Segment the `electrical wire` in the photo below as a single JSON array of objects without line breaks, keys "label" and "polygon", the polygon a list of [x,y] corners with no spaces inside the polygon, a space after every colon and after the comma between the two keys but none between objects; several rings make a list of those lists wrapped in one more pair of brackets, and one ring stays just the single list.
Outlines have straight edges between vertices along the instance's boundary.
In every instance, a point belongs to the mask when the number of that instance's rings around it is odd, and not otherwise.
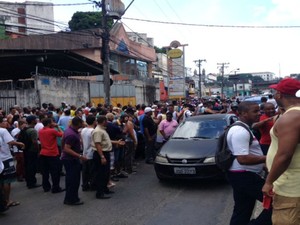
[{"label": "electrical wire", "polygon": [[[27,27],[15,25],[7,25],[5,26],[21,28],[25,28],[32,33],[45,35],[43,31],[45,31],[51,33],[56,33],[52,30],[43,29],[31,27]],[[53,25],[56,21],[47,20],[47,19],[33,15],[28,14],[26,15],[25,16],[25,18],[35,20],[41,22],[42,22]],[[24,14],[20,14],[10,9],[2,7],[0,7],[1,8],[5,10],[0,10],[0,11],[9,12],[10,12],[9,16],[15,15],[15,17],[24,17],[24,15]],[[144,55],[139,52],[135,52],[131,50],[130,49],[131,54],[135,55],[136,57],[140,57],[141,55],[145,58],[148,58],[148,56]],[[63,34],[69,34],[83,36],[84,34],[84,32],[70,33],[67,32]],[[79,43],[81,47],[82,46],[82,42],[60,37],[62,39]],[[150,43],[147,42],[147,40],[143,40],[150,46],[153,47]],[[183,66],[178,64],[178,66],[182,67],[183,69]],[[84,36],[91,36],[85,33],[86,35]],[[50,36],[48,37],[54,38],[56,37],[52,36],[54,37]],[[135,31],[134,33],[138,35]],[[139,37],[143,39],[141,36]],[[114,44],[118,44],[120,43],[116,43]],[[111,41],[113,41],[112,38]]]},{"label": "electrical wire", "polygon": [[263,26],[247,25],[223,25],[207,24],[203,24],[185,23],[172,22],[160,21],[152,20],[140,19],[136,18],[122,17],[122,19],[133,20],[143,22],[156,23],[169,25],[173,25],[192,26],[202,27],[223,28],[254,28],[252,29],[270,28],[274,29],[281,28],[300,28],[300,25],[272,25],[268,26],[262,25]]},{"label": "electrical wire", "polygon": [[[137,33],[134,31],[129,27],[122,21],[122,24],[132,31],[134,33],[145,42],[151,47],[155,47],[153,46],[146,40]],[[179,64],[173,60],[172,63],[176,66],[178,66],[184,69],[185,69],[184,66]]]},{"label": "electrical wire", "polygon": [[[9,14],[6,16],[10,16],[16,18],[22,17],[23,18],[32,20],[42,22],[44,23],[53,25],[59,27],[61,30],[61,26],[63,26],[67,27],[67,25],[63,23],[52,20],[47,19],[45,18],[30,14],[22,14],[15,11],[11,9],[2,7],[0,5],[0,11],[7,13]],[[2,15],[5,16],[7,15]]]},{"label": "electrical wire", "polygon": [[89,3],[63,3],[59,4],[47,3],[38,3],[40,2],[34,3],[27,2],[21,3],[13,3],[9,2],[1,3],[0,1],[0,4],[11,5],[23,5],[28,6],[26,5],[35,6],[75,6],[90,5],[95,4],[91,2]]}]

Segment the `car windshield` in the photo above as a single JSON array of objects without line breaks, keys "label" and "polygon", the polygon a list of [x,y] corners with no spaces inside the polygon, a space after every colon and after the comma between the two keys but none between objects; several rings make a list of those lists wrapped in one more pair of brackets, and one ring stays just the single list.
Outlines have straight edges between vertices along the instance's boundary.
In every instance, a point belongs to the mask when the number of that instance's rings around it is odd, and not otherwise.
[{"label": "car windshield", "polygon": [[225,128],[226,128],[227,124],[225,120],[202,120],[198,121],[193,120],[189,121],[186,121],[182,122],[176,130],[172,137],[172,139],[203,139],[213,139],[217,138],[223,133]]}]

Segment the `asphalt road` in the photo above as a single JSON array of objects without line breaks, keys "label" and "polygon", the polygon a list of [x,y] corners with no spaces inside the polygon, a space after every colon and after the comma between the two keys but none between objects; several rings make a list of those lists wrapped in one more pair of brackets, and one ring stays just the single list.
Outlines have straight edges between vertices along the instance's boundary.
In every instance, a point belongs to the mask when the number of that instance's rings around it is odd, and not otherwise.
[{"label": "asphalt road", "polygon": [[[233,205],[231,188],[226,182],[214,181],[189,181],[159,182],[155,175],[153,166],[140,162],[138,169],[138,173],[129,176],[129,178],[121,179],[114,188],[115,193],[111,199],[105,200],[99,200],[95,198],[95,192],[80,192],[80,197],[86,203],[81,206],[68,206],[63,204],[64,193],[53,194],[51,193],[44,193],[42,188],[28,190],[23,183],[18,182],[13,184],[11,199],[22,202],[19,206],[12,207],[4,214],[0,215],[0,223],[8,225],[89,225],[97,224],[114,225],[207,225],[228,225],[231,214]],[[64,187],[64,177],[61,178],[61,186]],[[38,181],[41,182],[41,178],[38,174]]]}]

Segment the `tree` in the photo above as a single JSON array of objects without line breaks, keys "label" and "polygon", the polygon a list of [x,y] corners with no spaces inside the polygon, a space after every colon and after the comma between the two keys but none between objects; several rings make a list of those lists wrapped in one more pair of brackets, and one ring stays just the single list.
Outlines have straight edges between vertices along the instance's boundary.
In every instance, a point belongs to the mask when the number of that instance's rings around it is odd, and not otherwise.
[{"label": "tree", "polygon": [[154,46],[155,52],[158,53],[162,53],[166,54],[166,49],[164,48],[160,48],[156,46]]},{"label": "tree", "polygon": [[[79,30],[95,28],[102,28],[102,12],[75,12],[72,17],[68,24],[71,31],[75,31]],[[108,19],[108,25],[109,29],[111,29],[113,24],[113,19],[109,18]]]}]

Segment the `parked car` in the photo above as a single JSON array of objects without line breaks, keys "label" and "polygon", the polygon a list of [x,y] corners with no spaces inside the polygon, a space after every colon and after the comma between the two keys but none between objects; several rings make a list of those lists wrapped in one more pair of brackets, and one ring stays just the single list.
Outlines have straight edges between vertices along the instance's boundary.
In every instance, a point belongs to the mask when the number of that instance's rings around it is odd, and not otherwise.
[{"label": "parked car", "polygon": [[161,180],[168,179],[198,179],[223,177],[224,173],[215,165],[215,153],[219,136],[223,133],[225,128],[239,119],[233,114],[213,114],[211,115],[202,115],[190,117],[180,124],[172,136],[159,151],[155,160],[154,166],[157,177]]},{"label": "parked car", "polygon": [[243,100],[244,101],[249,101],[254,102],[258,104],[261,104],[261,97],[264,97],[262,96],[251,96],[253,97],[248,97]]}]

